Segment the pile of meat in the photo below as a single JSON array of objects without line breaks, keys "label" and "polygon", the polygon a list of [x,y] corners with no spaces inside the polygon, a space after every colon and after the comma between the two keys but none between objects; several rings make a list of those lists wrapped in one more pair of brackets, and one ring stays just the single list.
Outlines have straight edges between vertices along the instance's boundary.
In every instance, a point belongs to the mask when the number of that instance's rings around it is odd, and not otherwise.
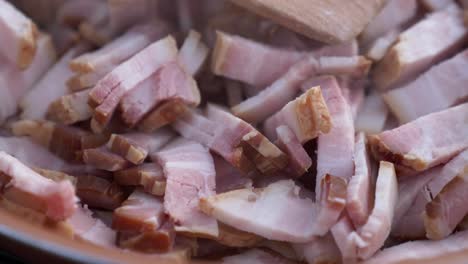
[{"label": "pile of meat", "polygon": [[0,1],[0,205],[3,209],[72,238],[116,250],[131,250],[161,257],[175,255],[180,262],[192,258],[221,260],[225,263],[464,263],[468,255],[468,164],[468,30],[465,26],[467,1],[443,0],[390,0],[357,39],[345,43],[325,44],[314,41],[221,0],[24,0]]}]

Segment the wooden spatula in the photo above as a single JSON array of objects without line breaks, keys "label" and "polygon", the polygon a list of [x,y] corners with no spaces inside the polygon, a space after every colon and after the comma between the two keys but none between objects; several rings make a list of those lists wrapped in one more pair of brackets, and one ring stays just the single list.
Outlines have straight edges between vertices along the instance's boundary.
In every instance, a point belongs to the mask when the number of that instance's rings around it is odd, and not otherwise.
[{"label": "wooden spatula", "polygon": [[387,0],[231,0],[233,3],[246,8],[259,15],[267,17],[280,24],[292,30],[322,42],[333,43],[348,41],[357,36],[385,4]]}]

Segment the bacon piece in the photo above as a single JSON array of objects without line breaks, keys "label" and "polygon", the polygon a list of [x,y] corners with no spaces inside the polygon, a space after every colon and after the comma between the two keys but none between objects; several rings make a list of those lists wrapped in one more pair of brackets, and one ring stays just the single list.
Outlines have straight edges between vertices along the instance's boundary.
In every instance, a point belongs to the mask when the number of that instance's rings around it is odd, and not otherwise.
[{"label": "bacon piece", "polygon": [[[468,65],[468,50],[465,50],[456,56],[433,67],[425,73],[420,76],[413,82],[398,89],[392,90],[384,94],[383,98],[400,122],[405,123],[430,113],[440,111],[462,102],[468,98],[468,90],[465,86],[468,80],[468,77],[461,73],[465,70]],[[425,95],[424,102],[415,99],[420,98],[421,94]]]},{"label": "bacon piece", "polygon": [[175,145],[169,146],[164,150],[154,155],[163,168],[166,179],[166,189],[164,199],[164,205],[166,210],[175,223],[175,231],[180,232],[194,234],[207,237],[218,237],[218,226],[215,219],[202,213],[198,208],[199,204],[199,199],[215,194],[216,184],[215,179],[216,174],[213,161],[209,151],[199,144],[191,141],[182,141]]},{"label": "bacon piece", "polygon": [[69,68],[68,64],[72,58],[81,53],[86,48],[83,46],[76,46],[61,57],[61,59],[54,65],[50,69],[34,87],[32,87],[31,91],[22,98],[20,104],[23,111],[21,115],[22,119],[29,119],[33,120],[38,119],[45,119],[47,110],[50,103],[68,93],[68,90],[65,84],[66,80],[73,75]]},{"label": "bacon piece", "polygon": [[92,148],[86,149],[82,151],[82,158],[84,163],[90,165],[94,166],[99,169],[113,172],[121,170],[126,168],[130,166],[129,162],[120,156],[109,151],[106,147],[103,146],[98,148]]},{"label": "bacon piece", "polygon": [[131,162],[136,165],[143,163],[146,158],[149,154],[157,151],[163,147],[167,143],[175,136],[173,132],[169,130],[161,130],[157,132],[152,134],[138,133],[136,132],[124,134],[112,134],[106,146],[113,152],[123,157],[127,160]]},{"label": "bacon piece", "polygon": [[218,238],[215,240],[219,243],[231,247],[253,247],[258,245],[265,239],[254,234],[239,230],[230,226],[224,224],[218,221],[219,233]]},{"label": "bacon piece", "polygon": [[71,125],[80,121],[84,121],[90,119],[92,115],[92,111],[87,102],[88,102],[89,95],[90,89],[86,89],[72,94],[64,95],[52,102],[50,104],[47,111],[46,117],[51,120],[67,125]]},{"label": "bacon piece", "polygon": [[390,0],[380,12],[369,24],[361,34],[360,39],[365,45],[373,41],[379,37],[392,30],[403,26],[409,22],[417,15],[418,9],[418,0]]},{"label": "bacon piece", "polygon": [[119,232],[117,244],[122,248],[129,249],[146,253],[160,253],[169,252],[173,247],[175,240],[175,234],[173,225],[169,222],[166,222],[161,228],[148,231],[141,232],[123,231]]},{"label": "bacon piece", "polygon": [[[374,61],[379,61],[384,58],[384,57],[393,44],[397,41],[400,33],[400,31],[396,29],[395,29],[388,32],[384,35],[375,40],[368,49],[366,55],[367,53],[367,57]],[[398,2],[394,0],[393,2]]]},{"label": "bacon piece", "polygon": [[176,60],[163,65],[149,77],[136,86],[133,90],[127,93],[120,103],[120,108],[122,112],[122,118],[126,124],[132,127],[136,125],[147,114],[155,107],[166,101],[176,100],[181,102],[190,107],[196,107],[200,102],[200,93],[197,85],[194,79],[183,68]]},{"label": "bacon piece", "polygon": [[87,53],[73,59],[70,63],[70,67],[74,72],[85,73],[89,73],[104,70],[108,72],[143,49],[150,44],[160,38],[165,36],[169,33],[170,27],[163,21],[158,20],[147,23],[136,25],[130,29],[123,35],[99,49],[95,51]]},{"label": "bacon piece", "polygon": [[[398,42],[392,47],[386,55],[376,67],[374,73],[374,81],[377,87],[381,90],[386,90],[396,87],[414,79],[433,65],[454,54],[460,46],[467,35],[467,31],[463,24],[463,19],[461,13],[455,7],[450,10],[440,11],[430,15],[402,33],[399,38]],[[426,47],[421,50],[421,46]],[[440,36],[444,36],[441,40]]]},{"label": "bacon piece", "polygon": [[[301,243],[307,242],[313,240],[313,226],[315,205],[311,199],[299,197],[299,187],[296,186],[293,181],[286,180],[274,183],[265,188],[255,189],[246,189],[236,190],[210,197],[205,197],[200,200],[200,209],[204,212],[215,217],[220,221],[241,230],[256,234],[272,240],[287,241]],[[284,214],[287,214],[294,221],[284,221]],[[300,218],[302,221],[295,221]],[[272,206],[277,209],[272,210]]]},{"label": "bacon piece", "polygon": [[443,262],[446,263],[462,263],[465,259],[465,253],[468,247],[468,231],[464,231],[453,235],[444,240],[436,241],[429,241],[425,240],[421,241],[413,241],[400,244],[383,250],[367,261],[363,262],[363,264],[379,264],[383,263],[394,264],[400,263],[423,264],[435,264]]},{"label": "bacon piece", "polygon": [[98,83],[91,91],[89,95],[90,105],[97,106],[94,112],[92,126],[94,131],[100,131],[110,120],[114,111],[124,94],[136,87],[136,85],[148,77],[160,68],[165,63],[175,59],[177,53],[177,49],[175,41],[171,36],[169,36],[150,45],[114,69],[102,79]]},{"label": "bacon piece", "polygon": [[285,125],[289,127],[299,141],[303,144],[312,139],[317,137],[321,133],[327,134],[326,133],[330,132],[332,124],[329,112],[321,91],[320,87],[313,87],[308,90],[302,95],[284,106],[281,110],[265,121],[264,125],[264,129],[267,136],[272,139],[276,139],[276,130],[278,126]]},{"label": "bacon piece", "polygon": [[158,164],[154,163],[143,163],[143,164],[127,169],[114,172],[114,179],[119,185],[130,186],[141,186],[147,192],[157,196],[163,196],[165,191],[166,185],[166,180],[163,173],[162,168]]},{"label": "bacon piece", "polygon": [[109,210],[113,210],[120,206],[125,199],[126,194],[122,188],[115,183],[112,182],[103,178],[88,174],[89,175],[81,175],[77,177],[77,181],[76,190],[77,195],[83,203],[91,207],[105,209]]},{"label": "bacon piece", "polygon": [[101,220],[97,219],[92,216],[92,212],[85,206],[83,207],[79,206],[75,212],[66,222],[71,226],[75,237],[81,240],[89,242],[98,245],[108,247],[115,247],[115,243],[116,235],[115,231],[106,226]]},{"label": "bacon piece", "polygon": [[98,71],[81,74],[76,74],[68,79],[66,83],[70,91],[75,92],[84,90],[90,88],[94,87],[110,70],[111,69],[99,69]]},{"label": "bacon piece", "polygon": [[382,132],[384,128],[387,117],[389,113],[388,108],[381,96],[376,92],[370,92],[372,93],[365,98],[363,105],[359,111],[355,123],[355,127],[356,131],[361,131],[370,134],[374,134]]},{"label": "bacon piece", "polygon": [[14,65],[22,70],[26,69],[32,62],[35,56],[37,49],[37,45],[38,31],[37,27],[30,19],[26,17],[10,3],[4,0],[0,1],[0,35],[2,35],[2,45],[0,49],[0,53],[4,56]]},{"label": "bacon piece", "polygon": [[251,179],[245,176],[237,169],[227,162],[221,157],[217,155],[213,155],[214,162],[215,166],[216,176],[216,194],[227,192],[232,190],[248,188],[252,187],[253,183]]},{"label": "bacon piece", "polygon": [[2,195],[4,198],[28,208],[44,213],[51,219],[55,221],[60,221],[69,218],[74,212],[76,208],[76,204],[77,199],[72,184],[68,181],[64,181],[57,183],[49,179],[43,177],[24,165],[15,158],[2,151],[0,154],[0,180]]},{"label": "bacon piece", "polygon": [[222,263],[225,264],[238,264],[242,263],[263,264],[275,263],[280,264],[290,264],[294,263],[293,261],[285,258],[281,256],[274,254],[258,249],[251,249],[243,253],[223,258]]},{"label": "bacon piece", "polygon": [[190,30],[180,50],[179,55],[179,59],[181,63],[185,68],[187,72],[191,75],[196,75],[200,71],[204,64],[209,54],[209,50],[207,46],[201,41],[201,37],[200,33],[192,30]]},{"label": "bacon piece", "polygon": [[362,259],[367,259],[374,255],[383,245],[390,233],[395,207],[398,197],[398,185],[395,170],[392,163],[381,161],[380,163],[376,186],[375,193],[374,207],[366,222],[358,231],[359,237],[356,242],[358,246],[358,256]]},{"label": "bacon piece", "polygon": [[382,159],[395,162],[395,164],[404,167],[417,171],[422,171],[438,165],[445,162],[468,147],[468,138],[464,135],[468,134],[468,123],[466,121],[468,114],[468,103],[425,116],[419,118],[398,128],[375,135],[369,137],[369,142],[373,153],[377,160]]},{"label": "bacon piece", "polygon": [[330,231],[334,238],[335,242],[341,253],[343,263],[355,263],[357,259],[357,245],[355,239],[354,240],[355,234],[355,229],[351,221],[347,215],[343,215],[338,221],[331,229]]},{"label": "bacon piece", "polygon": [[276,133],[278,137],[277,144],[281,150],[283,150],[289,158],[288,167],[287,165],[286,172],[294,176],[299,177],[306,173],[312,165],[312,160],[300,142],[290,128],[284,125],[283,125],[276,128]]},{"label": "bacon piece", "polygon": [[426,209],[423,216],[426,232],[426,236],[431,239],[441,239],[450,235],[468,212],[468,209],[466,201],[467,196],[466,192],[467,186],[466,178],[468,177],[468,165],[465,165],[464,170],[447,184],[431,202],[426,205]]},{"label": "bacon piece", "polygon": [[340,251],[335,242],[332,235],[328,232],[325,236],[315,237],[314,240],[305,244],[293,244],[296,253],[309,263],[339,263],[341,259]]},{"label": "bacon piece", "polygon": [[147,133],[152,132],[166,125],[170,124],[174,122],[185,113],[187,112],[188,108],[185,102],[176,98],[175,100],[169,100],[163,103],[149,114],[147,117],[142,120],[138,127],[141,130]]},{"label": "bacon piece", "polygon": [[32,169],[37,173],[44,177],[52,180],[56,182],[67,180],[71,182],[73,186],[76,186],[77,182],[77,180],[75,176],[72,176],[60,171],[56,171],[34,167]]},{"label": "bacon piece", "polygon": [[372,195],[374,179],[371,170],[371,166],[367,150],[365,134],[361,132],[357,134],[355,141],[354,163],[355,167],[354,174],[349,181],[347,189],[347,197],[346,208],[350,218],[356,227],[365,224],[370,213],[372,202]]},{"label": "bacon piece", "polygon": [[91,148],[99,146],[105,142],[106,138],[104,135],[95,135],[81,129],[74,127],[66,126],[47,121],[38,121],[24,120],[13,123],[12,127],[12,131],[15,136],[31,136],[34,141],[42,145],[58,156],[68,161],[78,161],[77,152],[81,151],[86,148]]}]

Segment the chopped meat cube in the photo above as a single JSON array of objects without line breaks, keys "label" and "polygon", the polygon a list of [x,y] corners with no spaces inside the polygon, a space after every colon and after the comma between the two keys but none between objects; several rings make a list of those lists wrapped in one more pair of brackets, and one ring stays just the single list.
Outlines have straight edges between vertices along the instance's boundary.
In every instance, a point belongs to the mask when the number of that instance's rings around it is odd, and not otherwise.
[{"label": "chopped meat cube", "polygon": [[403,123],[409,122],[417,118],[430,113],[440,111],[462,102],[468,98],[468,90],[466,86],[468,78],[464,72],[468,66],[468,50],[465,50],[456,56],[433,67],[425,73],[420,76],[413,82],[398,89],[392,90],[384,94],[383,98],[400,122]]},{"label": "chopped meat cube", "polygon": [[209,54],[209,50],[207,46],[201,41],[201,37],[200,33],[196,32],[197,31],[190,30],[180,50],[179,55],[179,59],[181,63],[185,68],[187,72],[191,75],[196,75],[200,71],[204,64]]},{"label": "chopped meat cube", "polygon": [[174,100],[179,100],[191,107],[196,107],[200,102],[200,93],[197,85],[194,79],[184,69],[176,60],[163,65],[149,77],[136,86],[136,87],[125,95],[120,104],[123,119],[126,124],[132,127],[136,125],[139,121],[155,107],[158,107],[162,102]]},{"label": "chopped meat cube", "polygon": [[159,150],[175,136],[173,132],[165,129],[166,130],[161,130],[155,133],[150,134],[133,132],[134,133],[120,134],[112,134],[109,141],[108,140],[107,146],[111,151],[123,157],[129,161],[136,165],[143,163],[148,155]]},{"label": "chopped meat cube", "polygon": [[445,162],[468,147],[468,130],[468,124],[466,121],[468,114],[468,103],[442,111],[424,116],[395,129],[387,131],[377,135],[370,136],[369,141],[373,153],[377,160],[382,159],[392,161],[397,165],[418,171],[422,171]]},{"label": "chopped meat cube", "polygon": [[371,170],[371,166],[367,149],[365,134],[361,132],[357,134],[355,141],[354,163],[355,167],[354,173],[348,184],[347,191],[347,196],[346,209],[349,217],[356,227],[361,226],[366,223],[368,216],[369,216],[372,204],[374,179]]},{"label": "chopped meat cube", "polygon": [[112,222],[112,228],[119,231],[127,231],[140,232],[156,230],[162,227],[165,220],[163,201],[159,198],[155,197],[140,190],[136,189],[119,208],[115,209]]},{"label": "chopped meat cube", "polygon": [[32,62],[35,56],[37,49],[37,44],[38,30],[36,25],[28,18],[7,1],[5,0],[0,0],[0,35],[2,35],[2,44],[0,50],[0,54],[6,57],[11,64],[23,70],[27,68]]},{"label": "chopped meat cube", "polygon": [[367,221],[358,231],[359,236],[356,242],[358,246],[358,256],[363,259],[367,259],[374,255],[383,245],[390,233],[394,212],[398,197],[398,185],[395,170],[392,163],[381,161],[380,163],[376,186],[374,207],[371,212]]},{"label": "chopped meat cube", "polygon": [[104,209],[113,210],[120,206],[124,200],[126,196],[126,194],[122,188],[115,183],[112,182],[103,178],[87,174],[89,175],[83,175],[77,176],[76,192],[82,203],[86,204],[93,208],[99,208]]},{"label": "chopped meat cube", "polygon": [[433,65],[454,54],[461,46],[468,32],[464,26],[461,12],[452,8],[449,10],[443,10],[430,15],[402,33],[399,37],[398,42],[394,45],[380,62],[375,69],[374,75],[374,81],[380,90],[386,90],[396,87],[414,79]]},{"label": "chopped meat cube", "polygon": [[426,236],[431,239],[441,239],[450,235],[468,212],[468,207],[466,202],[467,196],[466,190],[468,185],[466,179],[468,176],[468,166],[465,165],[464,170],[447,184],[431,202],[426,205],[426,209],[423,216],[426,232]]},{"label": "chopped meat cube", "polygon": [[389,0],[385,6],[380,12],[369,24],[366,28],[361,34],[361,41],[366,44],[370,43],[379,37],[390,31],[398,28],[405,25],[412,19],[416,17],[418,10],[418,0]]},{"label": "chopped meat cube", "polygon": [[46,117],[52,120],[63,124],[70,125],[78,122],[87,120],[92,117],[92,113],[91,109],[88,104],[89,95],[90,89],[86,89],[72,94],[64,95],[49,104]]},{"label": "chopped meat cube", "polygon": [[[200,201],[200,208],[206,213],[213,216],[222,222],[241,230],[256,234],[272,240],[287,241],[301,243],[312,241],[314,237],[313,233],[315,204],[308,198],[302,198],[299,193],[299,187],[295,185],[293,181],[289,180],[274,183],[265,188],[255,189],[246,189],[236,190],[214,196],[202,198]],[[284,221],[284,215],[288,215],[288,219],[293,221]]]},{"label": "chopped meat cube", "polygon": [[308,90],[302,95],[284,106],[281,110],[265,121],[264,125],[264,129],[267,136],[272,139],[276,139],[276,128],[282,125],[285,125],[291,129],[297,139],[303,144],[316,137],[321,133],[325,134],[330,132],[332,124],[330,114],[322,94],[320,87],[313,87]]},{"label": "chopped meat cube", "polygon": [[76,208],[76,203],[77,199],[72,184],[68,181],[64,181],[57,183],[38,174],[21,163],[20,161],[4,152],[0,152],[0,180],[2,196],[6,199],[23,206],[45,214],[51,219],[55,221],[60,221],[69,218],[74,212]]},{"label": "chopped meat cube", "polygon": [[381,96],[376,92],[372,92],[367,97],[366,95],[363,105],[358,113],[357,118],[355,122],[355,127],[356,131],[361,131],[370,134],[374,134],[382,132],[384,128],[389,112],[388,108]]},{"label": "chopped meat cube", "polygon": [[468,231],[464,231],[453,235],[446,239],[438,241],[426,241],[428,240],[406,242],[399,245],[387,248],[380,252],[370,259],[362,263],[365,264],[379,264],[384,263],[388,264],[407,263],[417,263],[434,264],[443,262],[446,263],[462,263],[465,259],[464,254],[468,247]]},{"label": "chopped meat cube", "polygon": [[339,263],[341,259],[340,251],[335,242],[332,235],[328,232],[325,236],[315,237],[313,241],[305,244],[294,244],[293,246],[297,254],[309,263]]},{"label": "chopped meat cube", "polygon": [[76,46],[61,57],[61,59],[54,65],[50,69],[34,87],[32,87],[31,91],[23,97],[20,104],[23,111],[21,115],[22,119],[45,119],[47,110],[50,103],[68,93],[68,89],[65,83],[68,78],[71,77],[72,73],[69,68],[68,64],[72,58],[81,53],[86,48],[82,46]]},{"label": "chopped meat cube", "polygon": [[82,151],[82,158],[84,163],[90,165],[94,166],[99,169],[113,172],[121,170],[129,167],[130,163],[119,155],[113,153],[103,146],[98,148],[92,148],[86,149]]},{"label": "chopped meat cube", "polygon": [[175,41],[171,36],[169,36],[150,45],[123,63],[118,66],[97,83],[90,93],[90,105],[97,106],[94,113],[92,125],[93,131],[99,131],[108,124],[118,104],[123,96],[129,91],[135,88],[137,84],[144,80],[160,68],[165,63],[175,59],[177,53],[177,49]]},{"label": "chopped meat cube", "polygon": [[171,146],[167,146],[166,149],[156,154],[156,158],[163,168],[166,179],[166,188],[164,198],[164,203],[165,209],[175,224],[175,230],[179,232],[208,237],[218,237],[218,227],[216,219],[204,214],[198,209],[199,205],[199,199],[210,196],[215,194],[215,178],[216,174],[213,159],[211,155],[207,149],[198,143],[190,141],[181,141],[180,143]]},{"label": "chopped meat cube", "polygon": [[276,128],[276,133],[278,137],[277,144],[281,150],[282,150],[288,155],[289,159],[288,165],[286,168],[286,172],[290,174],[294,177],[299,177],[306,173],[312,165],[312,160],[302,145],[293,132],[289,127],[283,125]]},{"label": "chopped meat cube", "polygon": [[164,195],[165,190],[166,186],[166,180],[163,173],[162,168],[158,164],[154,163],[143,163],[143,164],[127,169],[114,172],[114,179],[119,185],[128,186],[141,186],[145,191],[154,195],[160,196]]},{"label": "chopped meat cube", "polygon": [[225,257],[224,257],[222,261],[223,264],[240,264],[244,263],[261,264],[277,263],[278,264],[290,264],[294,263],[294,262],[278,255],[274,254],[258,249],[251,249],[241,254]]},{"label": "chopped meat cube", "polygon": [[102,221],[93,217],[91,212],[86,206],[84,207],[79,206],[75,212],[66,222],[71,226],[75,237],[81,240],[89,242],[98,245],[108,247],[115,247],[115,243],[116,235],[115,231],[106,226]]}]

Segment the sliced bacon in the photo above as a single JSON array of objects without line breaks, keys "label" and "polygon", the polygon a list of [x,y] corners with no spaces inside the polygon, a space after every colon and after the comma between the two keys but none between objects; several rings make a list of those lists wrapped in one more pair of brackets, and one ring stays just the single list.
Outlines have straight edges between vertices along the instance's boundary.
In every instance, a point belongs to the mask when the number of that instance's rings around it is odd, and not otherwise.
[{"label": "sliced bacon", "polygon": [[[425,71],[433,65],[454,54],[462,44],[467,34],[467,29],[464,27],[462,15],[455,7],[437,12],[428,16],[402,33],[399,38],[398,42],[394,45],[376,67],[374,73],[374,81],[377,87],[381,90],[387,90],[391,88],[395,88],[409,81],[413,80],[420,74]],[[421,49],[422,45],[426,48]]]},{"label": "sliced bacon", "polygon": [[367,149],[365,134],[361,132],[357,134],[355,141],[354,163],[355,167],[354,174],[349,181],[347,189],[347,195],[346,210],[355,226],[362,226],[366,222],[371,210],[373,194],[372,195],[374,180],[371,170],[371,166]]},{"label": "sliced bacon", "polygon": [[436,241],[427,241],[427,240],[407,242],[383,250],[367,261],[363,262],[363,264],[379,264],[383,263],[394,264],[400,263],[421,264],[435,264],[443,262],[446,263],[463,263],[466,258],[465,253],[468,247],[468,231],[464,231],[453,235],[444,240]]},{"label": "sliced bacon", "polygon": [[271,139],[276,139],[276,128],[282,125],[289,127],[299,141],[303,144],[312,139],[317,137],[321,133],[325,134],[330,132],[332,124],[330,114],[322,94],[320,87],[312,87],[299,97],[285,105],[281,110],[265,121],[264,128],[266,135]]},{"label": "sliced bacon", "polygon": [[98,245],[108,247],[115,247],[116,232],[105,225],[101,220],[97,219],[92,216],[92,212],[85,206],[84,207],[78,206],[78,207],[74,214],[67,220],[67,224],[69,224],[73,231],[75,238],[92,243]]},{"label": "sliced bacon", "polygon": [[129,249],[146,253],[163,253],[170,252],[174,245],[176,236],[173,224],[167,221],[161,228],[157,229],[150,230],[142,232],[122,231],[118,233],[117,244],[122,248]]},{"label": "sliced bacon", "polygon": [[94,166],[99,169],[113,172],[121,170],[129,167],[130,163],[119,155],[113,153],[103,146],[98,148],[92,148],[86,149],[82,151],[82,158],[84,163],[89,165]]},{"label": "sliced bacon", "polygon": [[123,119],[126,124],[132,127],[136,125],[147,114],[155,107],[166,101],[177,100],[182,102],[190,107],[195,107],[199,104],[201,99],[197,84],[193,78],[184,69],[176,60],[163,65],[149,77],[138,85],[131,91],[127,93],[120,103],[120,107]]},{"label": "sliced bacon", "polygon": [[466,121],[468,114],[468,103],[421,117],[411,122],[392,130],[386,131],[380,134],[369,137],[369,142],[373,153],[377,160],[382,159],[392,161],[397,165],[418,171],[422,171],[438,165],[445,162],[468,147],[468,138],[464,135],[468,134],[468,123]]},{"label": "sliced bacon", "polygon": [[167,212],[174,221],[176,231],[191,234],[195,234],[199,236],[214,237],[218,237],[218,226],[215,219],[202,213],[198,208],[199,204],[199,199],[210,196],[215,194],[216,183],[215,178],[216,174],[213,159],[211,155],[207,149],[198,143],[190,141],[183,141],[171,146],[167,146],[166,149],[156,154],[156,157],[159,163],[163,168],[166,179],[166,188],[164,198],[164,205]]},{"label": "sliced bacon", "polygon": [[2,45],[0,49],[1,55],[6,57],[11,64],[23,70],[27,68],[32,62],[35,56],[37,49],[38,30],[36,25],[28,18],[7,1],[3,0],[0,3],[0,35],[2,35]]},{"label": "sliced bacon", "polygon": [[388,108],[381,96],[377,92],[373,92],[365,97],[363,105],[358,113],[357,118],[355,124],[356,131],[361,131],[370,134],[374,134],[382,132],[384,128],[389,112]]},{"label": "sliced bacon", "polygon": [[169,100],[161,104],[144,118],[138,126],[138,129],[147,133],[152,132],[166,125],[171,124],[177,120],[180,117],[186,113],[189,109],[184,101],[177,99],[173,100]]},{"label": "sliced bacon", "polygon": [[131,162],[136,165],[143,163],[148,155],[159,150],[175,136],[173,132],[169,130],[165,129],[159,131],[155,133],[150,134],[134,132],[125,134],[112,134],[108,142],[107,143],[107,147],[113,152],[123,157],[127,160]]},{"label": "sliced bacon", "polygon": [[335,242],[332,235],[328,232],[325,236],[315,237],[314,240],[305,244],[293,244],[296,253],[309,263],[339,263],[341,260],[341,255],[340,251]]},{"label": "sliced bacon", "polygon": [[358,256],[362,259],[367,259],[374,255],[383,245],[390,233],[394,212],[398,197],[398,185],[395,170],[392,163],[381,161],[380,163],[376,186],[374,206],[366,222],[358,231],[359,236],[356,242],[358,246]]},{"label": "sliced bacon", "polygon": [[204,64],[208,56],[209,52],[208,48],[201,40],[201,35],[198,31],[190,30],[183,44],[180,49],[179,55],[179,59],[181,63],[185,68],[187,72],[191,75],[196,75],[200,71]]},{"label": "sliced bacon", "polygon": [[[384,94],[383,98],[389,106],[391,110],[401,123],[409,122],[417,118],[430,113],[440,111],[462,102],[468,98],[468,90],[465,86],[468,80],[464,73],[462,74],[468,65],[468,50],[465,50],[454,57],[443,62],[433,67],[425,73],[420,76],[413,82],[398,89],[392,90]],[[421,94],[425,94],[424,101],[416,100]]]},{"label": "sliced bacon", "polygon": [[92,111],[88,104],[89,95],[90,89],[86,89],[72,94],[64,95],[52,102],[50,104],[47,111],[46,117],[51,120],[67,125],[70,125],[78,122],[87,120],[92,117]]},{"label": "sliced bacon", "polygon": [[[313,240],[313,228],[315,204],[309,198],[302,198],[299,194],[299,187],[295,185],[293,181],[289,180],[274,183],[265,188],[255,189],[246,189],[236,190],[214,196],[202,198],[200,201],[200,207],[202,211],[214,217],[220,221],[241,230],[256,234],[271,240],[287,241],[291,242],[302,243]],[[284,214],[288,215],[291,221],[284,221]]]},{"label": "sliced bacon", "polygon": [[286,172],[291,174],[296,177],[299,177],[306,173],[312,165],[312,160],[304,148],[301,143],[293,132],[288,126],[283,125],[276,128],[276,133],[278,137],[277,144],[281,150],[285,152],[285,153],[289,158],[288,166],[286,168]]},{"label": "sliced bacon", "polygon": [[79,198],[80,198],[81,202],[93,208],[98,208],[102,209],[113,210],[120,206],[125,199],[126,195],[125,191],[117,184],[103,178],[98,177],[93,175],[88,174],[86,175],[81,175],[77,176],[76,193]]},{"label": "sliced bacon", "polygon": [[94,112],[92,124],[93,131],[99,131],[108,124],[118,104],[123,96],[129,91],[135,88],[137,84],[144,80],[156,71],[165,63],[175,59],[177,53],[177,49],[175,41],[171,36],[169,36],[150,45],[114,69],[96,84],[89,94],[90,105],[97,106]]},{"label": "sliced bacon", "polygon": [[423,216],[426,232],[426,236],[431,239],[441,239],[450,235],[468,212],[468,207],[466,202],[467,196],[467,189],[468,165],[466,165],[462,172],[451,180],[435,197],[431,202],[426,205],[426,209]]},{"label": "sliced bacon", "polygon": [[164,195],[165,190],[166,186],[166,179],[163,172],[161,166],[155,163],[143,163],[143,164],[123,170],[118,171],[114,172],[114,179],[119,185],[128,186],[141,186],[145,191],[154,195],[160,196]]},{"label": "sliced bacon", "polygon": [[73,186],[69,181],[64,181],[57,183],[49,179],[43,177],[24,165],[15,158],[2,151],[0,154],[0,178],[2,197],[23,206],[45,214],[51,219],[55,221],[60,221],[69,218],[74,212],[76,208],[76,202],[77,200]]}]

